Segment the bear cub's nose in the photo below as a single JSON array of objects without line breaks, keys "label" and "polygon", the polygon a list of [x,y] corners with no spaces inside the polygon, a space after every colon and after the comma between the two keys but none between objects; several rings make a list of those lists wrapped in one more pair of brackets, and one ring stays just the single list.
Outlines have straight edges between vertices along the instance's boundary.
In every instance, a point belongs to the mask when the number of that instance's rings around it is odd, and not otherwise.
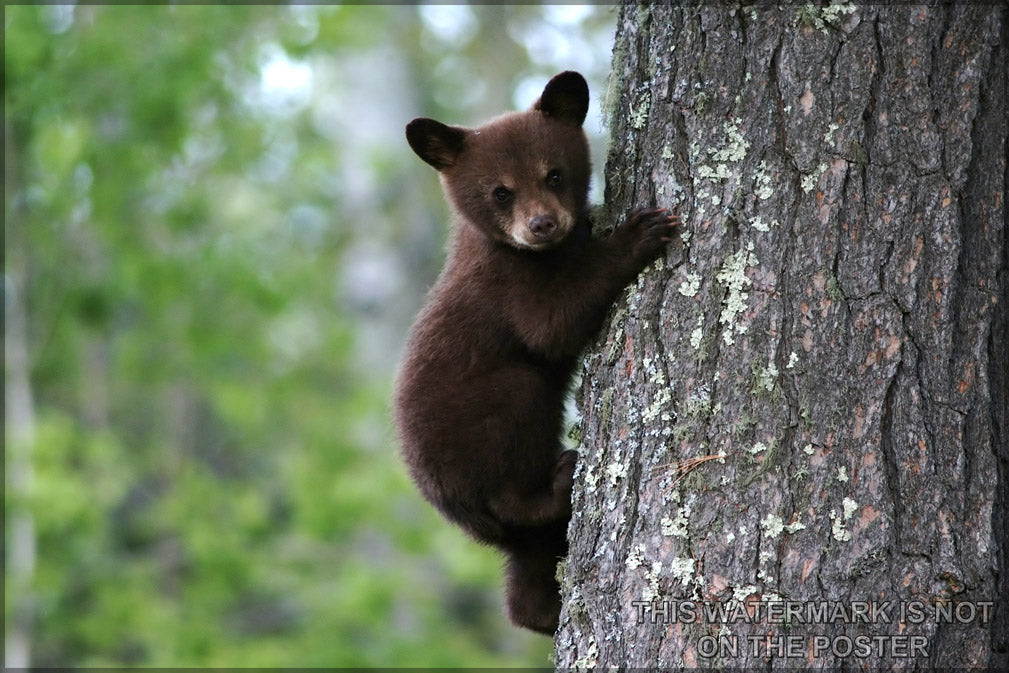
[{"label": "bear cub's nose", "polygon": [[529,230],[538,238],[543,238],[549,236],[556,228],[556,223],[553,217],[549,215],[537,215],[530,220],[529,225]]}]

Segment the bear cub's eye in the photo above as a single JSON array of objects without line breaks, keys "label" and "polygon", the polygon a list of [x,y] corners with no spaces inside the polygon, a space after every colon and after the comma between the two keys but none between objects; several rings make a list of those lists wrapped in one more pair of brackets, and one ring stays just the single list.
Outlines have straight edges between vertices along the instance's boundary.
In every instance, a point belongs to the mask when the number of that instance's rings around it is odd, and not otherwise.
[{"label": "bear cub's eye", "polygon": [[513,194],[511,190],[503,186],[497,186],[492,193],[494,199],[498,204],[505,205],[511,201]]},{"label": "bear cub's eye", "polygon": [[549,187],[555,188],[560,186],[563,182],[561,172],[559,169],[553,169],[548,172],[546,179],[546,182]]}]

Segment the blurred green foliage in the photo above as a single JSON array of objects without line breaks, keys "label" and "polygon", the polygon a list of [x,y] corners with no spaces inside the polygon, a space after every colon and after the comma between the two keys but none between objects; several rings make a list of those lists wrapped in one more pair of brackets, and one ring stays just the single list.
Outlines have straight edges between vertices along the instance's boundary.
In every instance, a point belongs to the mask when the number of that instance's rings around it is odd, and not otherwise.
[{"label": "blurred green foliage", "polygon": [[[551,641],[510,628],[501,616],[499,558],[440,520],[413,490],[397,457],[386,402],[403,335],[441,263],[447,216],[434,174],[408,152],[401,126],[419,114],[466,124],[520,104],[555,71],[574,66],[599,83],[608,63],[612,16],[606,8],[345,6],[5,6],[5,314],[22,312],[33,417],[28,447],[7,433],[6,517],[28,517],[36,552],[27,573],[6,583],[6,626],[27,636],[34,666],[548,666]],[[27,542],[8,528],[4,552],[9,560]],[[4,370],[10,394],[18,364],[8,357]]]}]

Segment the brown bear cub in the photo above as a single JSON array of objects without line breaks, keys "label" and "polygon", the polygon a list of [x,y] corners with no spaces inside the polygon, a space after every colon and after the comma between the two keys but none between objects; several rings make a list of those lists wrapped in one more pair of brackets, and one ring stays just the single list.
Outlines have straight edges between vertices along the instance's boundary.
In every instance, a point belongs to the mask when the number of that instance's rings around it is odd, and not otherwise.
[{"label": "brown bear cub", "polygon": [[566,71],[553,78],[530,110],[501,116],[476,129],[448,126],[427,118],[414,119],[405,130],[410,147],[438,172],[458,220],[446,265],[412,331],[396,384],[395,413],[403,454],[419,490],[445,516],[480,541],[499,547],[507,556],[507,606],[513,623],[547,634],[557,630],[560,608],[556,564],[567,552],[566,531],[571,512],[572,479],[577,453],[561,449],[564,401],[579,354],[602,325],[611,304],[644,267],[662,253],[677,220],[664,209],[637,210],[611,236],[593,240],[587,215],[590,164],[587,140],[581,127],[589,104],[588,86],[580,74]]}]

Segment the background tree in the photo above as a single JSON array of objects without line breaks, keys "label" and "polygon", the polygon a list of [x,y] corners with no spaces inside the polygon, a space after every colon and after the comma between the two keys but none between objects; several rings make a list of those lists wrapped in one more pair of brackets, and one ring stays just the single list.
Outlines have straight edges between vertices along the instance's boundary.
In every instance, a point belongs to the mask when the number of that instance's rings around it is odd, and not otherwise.
[{"label": "background tree", "polygon": [[598,86],[607,68],[614,17],[604,8],[522,6],[12,5],[4,11],[5,667],[297,667],[543,665],[550,651],[550,640],[508,627],[502,613],[499,556],[468,541],[421,501],[399,462],[386,411],[390,382],[405,331],[442,262],[447,213],[437,180],[410,151],[402,131],[409,118],[424,115],[470,123],[530,102],[553,73],[576,66]]},{"label": "background tree", "polygon": [[[609,112],[613,141],[608,163],[607,205],[615,214],[649,202],[681,209],[683,242],[629,291],[587,360],[580,390],[582,463],[576,481],[571,551],[564,576],[566,604],[557,640],[557,666],[840,666],[855,636],[881,636],[882,653],[847,661],[857,667],[967,667],[1008,663],[1009,439],[1006,434],[1006,97],[1006,16],[1002,4],[888,5],[681,6],[674,4],[623,5],[618,21]],[[762,603],[829,601],[849,609],[856,601],[891,601],[893,608],[866,623],[802,619],[716,620],[683,602],[740,603],[753,615]],[[943,620],[941,608],[963,603],[961,619]],[[789,636],[799,636],[791,653],[782,648]],[[813,656],[817,635],[828,645]]]}]

